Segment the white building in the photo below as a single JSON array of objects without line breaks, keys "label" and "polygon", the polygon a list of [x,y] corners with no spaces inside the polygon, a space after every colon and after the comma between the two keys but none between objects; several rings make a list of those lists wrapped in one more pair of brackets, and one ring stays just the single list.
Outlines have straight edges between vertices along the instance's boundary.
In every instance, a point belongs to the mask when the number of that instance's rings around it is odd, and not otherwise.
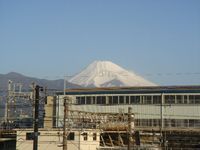
[{"label": "white building", "polygon": [[[100,135],[99,131],[95,130],[71,130],[71,131],[67,133],[67,149],[70,150],[96,150],[98,147],[99,149],[100,141]],[[63,150],[63,133],[61,128],[61,130],[57,129],[48,129],[50,130],[44,129],[40,129],[39,132],[40,133],[38,137],[38,150]],[[29,150],[33,149],[33,140],[32,136],[33,130],[28,129],[24,129],[22,130],[17,130],[17,150]]]},{"label": "white building", "polygon": [[167,86],[165,87],[144,87],[112,88],[100,88],[82,89],[78,89],[66,90],[65,96],[63,93],[58,93],[55,102],[54,115],[56,115],[54,125],[57,127],[62,126],[63,110],[63,98],[66,96],[70,97],[72,104],[69,109],[78,110],[93,112],[122,112],[127,113],[128,107],[132,107],[133,112],[135,115],[135,126],[139,128],[143,128],[147,127],[154,128],[160,128],[161,125],[164,128],[183,128],[200,129],[200,86]]}]

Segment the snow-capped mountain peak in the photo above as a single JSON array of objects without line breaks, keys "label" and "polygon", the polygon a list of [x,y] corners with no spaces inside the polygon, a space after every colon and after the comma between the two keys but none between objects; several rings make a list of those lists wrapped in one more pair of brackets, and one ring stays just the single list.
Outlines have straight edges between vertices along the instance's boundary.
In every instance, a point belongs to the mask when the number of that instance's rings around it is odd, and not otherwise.
[{"label": "snow-capped mountain peak", "polygon": [[149,81],[148,81],[132,72],[126,70],[119,66],[115,64],[110,61],[94,61],[94,62],[90,64],[87,68],[82,71],[81,72],[70,79],[70,82],[81,85],[81,86],[90,87],[106,87],[125,86],[153,86],[157,85],[153,83]]}]

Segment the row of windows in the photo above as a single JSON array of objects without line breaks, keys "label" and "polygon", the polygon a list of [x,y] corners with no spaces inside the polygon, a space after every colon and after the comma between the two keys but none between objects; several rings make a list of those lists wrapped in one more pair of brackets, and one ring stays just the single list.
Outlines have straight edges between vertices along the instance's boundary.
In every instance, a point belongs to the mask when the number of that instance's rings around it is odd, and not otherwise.
[{"label": "row of windows", "polygon": [[186,103],[193,104],[200,104],[200,95],[175,95],[177,96],[173,95],[166,95],[165,98],[165,103],[176,104],[174,103],[183,104],[188,104]]},{"label": "row of windows", "polygon": [[[200,126],[200,120],[188,119],[164,119],[163,122],[163,127],[175,127],[192,128],[199,128]],[[134,121],[136,127],[160,127],[161,123],[160,119],[135,119],[135,123]]]},{"label": "row of windows", "polygon": [[[109,105],[126,104],[160,104],[161,102],[161,96],[157,95],[146,95],[144,96],[82,96],[76,97],[76,104],[104,104]],[[164,98],[164,103],[169,104],[200,104],[200,95],[165,95]]]},{"label": "row of windows", "polygon": [[[67,140],[75,140],[75,133],[74,132],[70,132],[68,136],[67,135]],[[80,135],[83,136],[83,140],[86,141],[88,140],[88,133],[85,132]],[[92,137],[93,135],[92,139],[93,137],[93,141],[96,141],[97,139],[97,133],[93,133]]]}]

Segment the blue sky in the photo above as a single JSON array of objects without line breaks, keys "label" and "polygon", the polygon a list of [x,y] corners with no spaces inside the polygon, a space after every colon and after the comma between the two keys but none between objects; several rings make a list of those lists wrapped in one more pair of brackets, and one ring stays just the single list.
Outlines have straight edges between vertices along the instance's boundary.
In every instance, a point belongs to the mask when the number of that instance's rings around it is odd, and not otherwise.
[{"label": "blue sky", "polygon": [[31,1],[25,0],[0,0],[0,7],[0,73],[3,74],[13,71],[21,73],[26,75],[50,79],[63,77],[65,75],[73,75],[95,60],[109,60],[129,70],[132,70],[150,80],[160,84],[200,84],[200,0],[101,0],[37,0]]}]

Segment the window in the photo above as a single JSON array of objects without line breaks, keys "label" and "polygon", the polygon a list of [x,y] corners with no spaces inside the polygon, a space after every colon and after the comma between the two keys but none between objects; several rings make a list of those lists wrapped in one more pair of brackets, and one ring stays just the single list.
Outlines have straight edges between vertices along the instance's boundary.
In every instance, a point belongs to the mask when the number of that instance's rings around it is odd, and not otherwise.
[{"label": "window", "polygon": [[80,97],[76,97],[76,102],[77,104],[81,104],[81,98]]},{"label": "window", "polygon": [[85,104],[85,97],[81,97],[81,104]]},{"label": "window", "polygon": [[129,96],[126,96],[126,104],[129,104]]},{"label": "window", "polygon": [[118,104],[118,96],[113,96],[113,104]]},{"label": "window", "polygon": [[200,120],[194,120],[195,122],[194,123],[194,127],[198,127],[199,129],[200,125]]},{"label": "window", "polygon": [[83,135],[83,140],[86,141],[87,141],[88,137],[88,134],[84,132],[82,135]]},{"label": "window", "polygon": [[176,127],[176,120],[175,119],[171,119],[171,127]]},{"label": "window", "polygon": [[102,96],[102,104],[106,104],[106,97],[104,96]]},{"label": "window", "polygon": [[164,127],[171,127],[171,120],[169,119],[164,119]]},{"label": "window", "polygon": [[120,104],[124,104],[124,96],[119,96],[119,102]]},{"label": "window", "polygon": [[93,141],[96,141],[97,139],[97,133],[93,133]]},{"label": "window", "polygon": [[188,119],[184,119],[184,127],[189,127],[189,120]]},{"label": "window", "polygon": [[96,97],[94,96],[92,96],[92,104],[96,104]]},{"label": "window", "polygon": [[139,104],[140,102],[140,96],[131,96],[131,104]]},{"label": "window", "polygon": [[153,104],[161,104],[161,96],[153,96]]},{"label": "window", "polygon": [[194,127],[195,123],[195,120],[194,119],[190,119],[189,122],[189,127]]},{"label": "window", "polygon": [[153,126],[157,127],[160,126],[160,122],[161,124],[160,119],[152,119],[153,123]]},{"label": "window", "polygon": [[196,95],[195,98],[195,102],[196,104],[200,104],[200,95]]},{"label": "window", "polygon": [[152,102],[152,96],[143,96],[143,101],[144,99],[143,103],[146,104],[151,104]]},{"label": "window", "polygon": [[68,136],[67,135],[67,140],[74,140],[75,139],[75,135],[74,132],[70,132]]},{"label": "window", "polygon": [[97,104],[102,104],[101,97],[99,96],[97,96]]},{"label": "window", "polygon": [[178,95],[176,96],[177,104],[182,104],[183,102],[183,100],[182,95]]},{"label": "window", "polygon": [[[26,135],[26,140],[34,140],[34,132],[27,132]],[[38,132],[38,137],[40,134],[40,132]]]},{"label": "window", "polygon": [[188,102],[188,96],[186,95],[184,95],[184,103],[187,104]]},{"label": "window", "polygon": [[192,104],[200,104],[200,95],[189,95],[189,103]]},{"label": "window", "polygon": [[106,104],[106,97],[104,96],[97,96],[97,104]]},{"label": "window", "polygon": [[195,96],[193,95],[189,95],[189,102],[190,104],[194,104],[195,102]]},{"label": "window", "polygon": [[86,99],[86,104],[91,104],[92,102],[91,101],[91,97],[87,96]]},{"label": "window", "polygon": [[112,96],[108,96],[108,98],[109,104],[113,104],[112,101]]},{"label": "window", "polygon": [[33,140],[34,138],[34,133],[32,132],[27,132],[26,135],[26,140]]},{"label": "window", "polygon": [[176,119],[176,127],[184,127],[184,120],[180,119]]},{"label": "window", "polygon": [[168,104],[174,104],[175,102],[175,96],[173,95],[166,95],[165,98],[165,103]]},{"label": "window", "polygon": [[135,103],[135,96],[131,96],[130,99],[130,103],[133,104]]}]

